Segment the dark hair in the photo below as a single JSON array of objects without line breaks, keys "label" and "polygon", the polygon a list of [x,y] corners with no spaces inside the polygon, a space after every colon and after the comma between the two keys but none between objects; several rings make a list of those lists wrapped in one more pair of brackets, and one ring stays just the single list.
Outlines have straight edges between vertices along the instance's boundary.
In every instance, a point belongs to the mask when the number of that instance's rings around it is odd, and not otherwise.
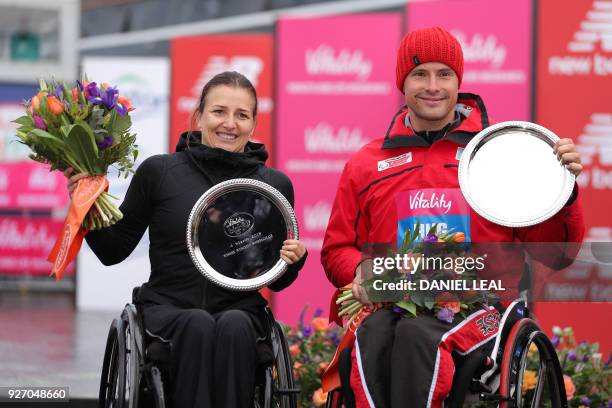
[{"label": "dark hair", "polygon": [[255,88],[249,80],[241,73],[234,71],[226,71],[216,75],[207,82],[203,88],[197,105],[192,115],[191,124],[192,129],[194,128],[197,121],[204,110],[206,97],[210,90],[217,86],[224,85],[247,90],[253,97],[255,104],[253,111],[253,117],[255,118],[257,114],[257,97]]}]

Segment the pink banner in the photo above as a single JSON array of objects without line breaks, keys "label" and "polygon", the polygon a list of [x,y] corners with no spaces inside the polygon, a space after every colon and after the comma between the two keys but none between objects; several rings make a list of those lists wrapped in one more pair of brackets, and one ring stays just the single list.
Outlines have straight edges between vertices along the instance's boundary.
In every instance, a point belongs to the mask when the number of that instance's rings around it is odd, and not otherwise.
[{"label": "pink banner", "polygon": [[454,34],[462,45],[465,63],[463,82],[460,91],[479,94],[483,99],[490,117],[494,121],[517,120],[530,120],[530,89],[531,79],[532,19],[531,0],[520,0],[503,2],[486,0],[439,0],[434,2],[410,2],[407,8],[407,19],[408,31],[429,26],[441,26]]},{"label": "pink banner", "polygon": [[[2,216],[0,220],[0,274],[39,275],[46,276],[51,273],[52,264],[46,259],[63,226],[63,221],[49,218],[29,218]],[[66,270],[65,276],[70,276],[74,274],[74,264],[70,264]]]},{"label": "pink banner", "polygon": [[0,210],[4,209],[19,210],[25,209],[34,210],[50,210],[64,207],[68,201],[67,180],[60,171],[49,172],[49,166],[30,161],[25,162],[9,162],[0,164]]},{"label": "pink banner", "polygon": [[300,238],[309,250],[308,262],[293,286],[275,296],[273,304],[275,317],[290,324],[297,320],[304,305],[309,305],[311,311],[320,307],[326,314],[334,289],[327,279],[320,263],[320,251],[341,171],[348,158],[372,138],[383,138],[393,115],[400,106],[401,96],[394,85],[396,53],[400,38],[400,15],[396,14],[358,15],[311,19],[280,19],[278,27],[278,81],[276,141],[277,164],[293,181],[296,200],[295,210],[300,224]]}]

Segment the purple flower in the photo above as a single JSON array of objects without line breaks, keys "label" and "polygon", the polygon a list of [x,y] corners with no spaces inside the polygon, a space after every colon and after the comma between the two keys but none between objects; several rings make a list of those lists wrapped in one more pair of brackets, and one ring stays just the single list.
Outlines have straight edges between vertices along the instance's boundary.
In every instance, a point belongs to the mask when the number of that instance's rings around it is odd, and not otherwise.
[{"label": "purple flower", "polygon": [[108,135],[106,135],[102,141],[98,142],[97,143],[98,148],[102,150],[103,150],[113,145],[113,140],[112,136]]},{"label": "purple flower", "polygon": [[579,402],[583,405],[590,406],[590,405],[592,401],[587,397],[589,396],[584,396],[581,400],[581,402]]},{"label": "purple flower", "polygon": [[43,118],[36,114],[33,114],[33,118],[34,122],[36,128],[44,130],[47,130],[47,126]]},{"label": "purple flower", "polygon": [[114,106],[116,112],[121,116],[125,116],[128,112],[128,107],[125,105],[121,103],[116,102]]},{"label": "purple flower", "polygon": [[[96,105],[100,105],[104,106],[108,110],[112,110],[116,105],[118,97],[118,93],[117,89],[112,87],[108,87],[107,89],[98,89],[98,95],[94,96],[90,93],[88,99],[92,104]],[[90,84],[87,86],[89,90],[89,88]]]},{"label": "purple flower", "polygon": [[61,100],[63,97],[63,90],[61,86],[59,86],[55,89],[54,94],[54,95],[56,98]]},{"label": "purple flower", "polygon": [[340,339],[337,333],[333,331],[330,334],[330,338],[335,345],[337,346],[339,344],[340,340]]},{"label": "purple flower", "polygon": [[449,308],[443,308],[438,311],[438,312],[436,316],[439,320],[444,321],[448,323],[452,323],[453,321],[454,315],[453,311]]},{"label": "purple flower", "polygon": [[582,361],[582,362],[586,362],[585,363],[589,361],[589,357],[586,353],[584,356],[583,354]]},{"label": "purple flower", "polygon": [[423,240],[424,243],[434,243],[438,242],[438,236],[434,233],[429,233]]},{"label": "purple flower", "polygon": [[577,360],[577,356],[575,351],[574,350],[570,350],[568,353],[568,359],[571,361],[575,361]]},{"label": "purple flower", "polygon": [[560,338],[558,336],[554,335],[553,337],[552,335],[551,341],[554,347],[557,347],[560,343]]},{"label": "purple flower", "polygon": [[312,333],[312,327],[310,326],[305,326],[303,330],[303,333],[304,337],[310,337]]},{"label": "purple flower", "polygon": [[85,90],[87,93],[89,97],[96,97],[100,96],[100,91],[98,87],[97,86],[96,82],[90,82],[85,88]]},{"label": "purple flower", "polygon": [[319,307],[314,311],[313,316],[315,318],[320,317],[323,313],[323,309],[322,309]]},{"label": "purple flower", "polygon": [[392,311],[394,313],[399,315],[403,315],[405,311],[404,309],[398,306],[393,306]]}]

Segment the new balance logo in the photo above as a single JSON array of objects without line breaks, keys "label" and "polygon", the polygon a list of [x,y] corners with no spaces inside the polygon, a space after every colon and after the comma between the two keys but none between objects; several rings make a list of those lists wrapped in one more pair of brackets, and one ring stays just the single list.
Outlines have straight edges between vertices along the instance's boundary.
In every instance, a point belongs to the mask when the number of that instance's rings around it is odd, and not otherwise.
[{"label": "new balance logo", "polygon": [[577,177],[576,182],[582,187],[589,187],[595,190],[612,190],[612,171],[609,166],[612,166],[612,113],[593,113],[589,122],[584,128],[583,132],[577,139],[577,148],[581,155],[582,162],[586,167],[584,171]]},{"label": "new balance logo", "polygon": [[585,18],[579,25],[572,39],[566,47],[570,54],[551,56],[548,61],[548,70],[551,75],[574,76],[592,75],[603,76],[612,75],[612,59],[608,53],[612,52],[612,0],[595,0]]},{"label": "new balance logo", "polygon": [[595,0],[592,7],[587,13],[586,18],[580,25],[579,30],[574,33],[574,39],[567,46],[568,51],[575,52],[594,52],[596,43],[600,42],[602,51],[607,52],[612,52],[612,1],[600,0]]}]

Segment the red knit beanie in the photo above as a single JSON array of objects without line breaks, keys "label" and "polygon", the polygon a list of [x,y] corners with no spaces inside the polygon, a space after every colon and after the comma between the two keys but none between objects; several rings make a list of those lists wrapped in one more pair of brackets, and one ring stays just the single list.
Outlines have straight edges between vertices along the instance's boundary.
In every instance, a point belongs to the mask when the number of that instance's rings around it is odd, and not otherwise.
[{"label": "red knit beanie", "polygon": [[463,54],[461,46],[455,37],[447,31],[439,27],[431,27],[413,31],[405,36],[400,44],[397,56],[396,75],[396,81],[398,89],[403,93],[405,77],[419,64],[430,62],[439,62],[447,65],[458,75],[459,85],[461,85],[464,66]]}]

